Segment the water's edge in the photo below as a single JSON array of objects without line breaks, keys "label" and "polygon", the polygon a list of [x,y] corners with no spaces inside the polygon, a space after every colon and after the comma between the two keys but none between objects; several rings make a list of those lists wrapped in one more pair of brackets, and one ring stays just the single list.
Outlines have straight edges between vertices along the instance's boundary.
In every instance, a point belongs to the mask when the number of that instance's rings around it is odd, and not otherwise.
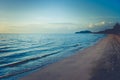
[{"label": "water's edge", "polygon": [[[4,80],[14,80],[18,79],[23,76],[30,74],[30,73],[35,71],[39,69],[41,69],[49,65],[66,58],[67,57],[71,56],[77,53],[77,52],[89,47],[93,45],[98,42],[98,41],[104,37],[106,36],[104,35],[93,35],[87,34],[90,36],[86,38],[86,34],[82,34],[78,35],[73,35],[69,34],[71,35],[49,35],[45,36],[37,35],[18,35],[20,36],[14,39],[13,38],[13,36],[16,37],[16,35],[12,35],[12,40],[10,41],[10,37],[9,39],[7,34],[7,37],[10,42],[7,44],[9,44],[8,46],[2,45],[4,43],[0,42],[2,43],[0,47],[0,63],[4,64],[3,65],[0,65],[0,68],[3,69],[3,72],[0,72],[4,75],[0,75],[1,76],[0,78]],[[9,60],[7,61],[10,63],[5,64],[4,59],[8,59],[12,59],[11,58],[15,59],[14,63],[13,61],[9,62]],[[4,42],[5,42],[4,39],[5,38],[1,39],[1,34],[0,36],[0,40],[1,40]],[[16,39],[19,39],[16,41],[21,41],[19,42],[21,43],[13,41]],[[9,72],[7,73],[3,73],[7,71],[7,70],[9,70]],[[13,46],[11,46],[12,43],[16,44]],[[33,38],[31,40],[31,37],[34,37],[34,40],[32,40]],[[22,47],[24,46],[23,45],[28,45],[26,46]],[[4,36],[2,35],[4,38],[5,34]],[[41,42],[38,41],[41,40]],[[5,50],[4,48],[5,46]],[[22,49],[22,53],[21,51]],[[21,44],[22,43],[22,46]],[[18,46],[19,45],[21,46]],[[23,73],[25,74],[22,74]]]}]

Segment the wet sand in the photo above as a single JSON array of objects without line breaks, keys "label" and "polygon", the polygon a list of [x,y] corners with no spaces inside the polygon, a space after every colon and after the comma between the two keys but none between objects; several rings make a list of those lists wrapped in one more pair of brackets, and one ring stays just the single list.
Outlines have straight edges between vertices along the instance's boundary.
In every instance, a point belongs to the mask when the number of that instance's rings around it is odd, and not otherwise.
[{"label": "wet sand", "polygon": [[95,45],[84,50],[75,55],[58,62],[50,65],[47,67],[41,70],[39,70],[20,79],[23,80],[120,80],[120,36],[118,35],[111,35],[113,34],[109,35],[105,38],[100,41]]}]

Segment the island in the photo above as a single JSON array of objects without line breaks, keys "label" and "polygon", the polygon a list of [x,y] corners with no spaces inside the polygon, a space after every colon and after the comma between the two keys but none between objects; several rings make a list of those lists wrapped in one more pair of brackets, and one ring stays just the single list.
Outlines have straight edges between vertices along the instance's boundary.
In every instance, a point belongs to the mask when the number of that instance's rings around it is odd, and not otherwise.
[{"label": "island", "polygon": [[118,23],[116,23],[113,27],[112,29],[107,29],[102,31],[94,32],[87,30],[82,31],[78,32],[75,32],[75,34],[86,33],[101,34],[120,34],[120,24]]},{"label": "island", "polygon": [[116,23],[113,27],[112,29],[107,29],[102,31],[96,32],[93,33],[105,34],[120,34],[120,24],[118,23]]},{"label": "island", "polygon": [[88,30],[83,30],[85,31],[75,32],[76,34],[83,33],[92,33],[92,32]]}]

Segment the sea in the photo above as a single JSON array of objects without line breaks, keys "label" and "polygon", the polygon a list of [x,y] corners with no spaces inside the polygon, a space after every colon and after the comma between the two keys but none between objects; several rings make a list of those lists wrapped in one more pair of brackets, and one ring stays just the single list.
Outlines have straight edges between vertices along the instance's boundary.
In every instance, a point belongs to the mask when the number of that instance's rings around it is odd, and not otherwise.
[{"label": "sea", "polygon": [[80,51],[95,44],[107,35],[99,34],[0,34],[0,80],[18,80],[22,77],[27,75],[39,69],[39,70],[51,64],[76,54]]}]

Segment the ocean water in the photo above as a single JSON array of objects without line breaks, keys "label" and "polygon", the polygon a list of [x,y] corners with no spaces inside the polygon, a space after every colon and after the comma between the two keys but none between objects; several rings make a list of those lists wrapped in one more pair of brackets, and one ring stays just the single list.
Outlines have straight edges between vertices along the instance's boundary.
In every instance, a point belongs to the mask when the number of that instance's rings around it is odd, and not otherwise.
[{"label": "ocean water", "polygon": [[0,34],[0,80],[19,80],[20,77],[27,74],[31,71],[33,71],[39,68],[40,69],[41,69],[45,66],[47,66],[47,65],[63,59],[70,56],[75,54],[79,51],[90,46],[91,46],[104,37],[105,37],[105,35],[95,34]]}]

